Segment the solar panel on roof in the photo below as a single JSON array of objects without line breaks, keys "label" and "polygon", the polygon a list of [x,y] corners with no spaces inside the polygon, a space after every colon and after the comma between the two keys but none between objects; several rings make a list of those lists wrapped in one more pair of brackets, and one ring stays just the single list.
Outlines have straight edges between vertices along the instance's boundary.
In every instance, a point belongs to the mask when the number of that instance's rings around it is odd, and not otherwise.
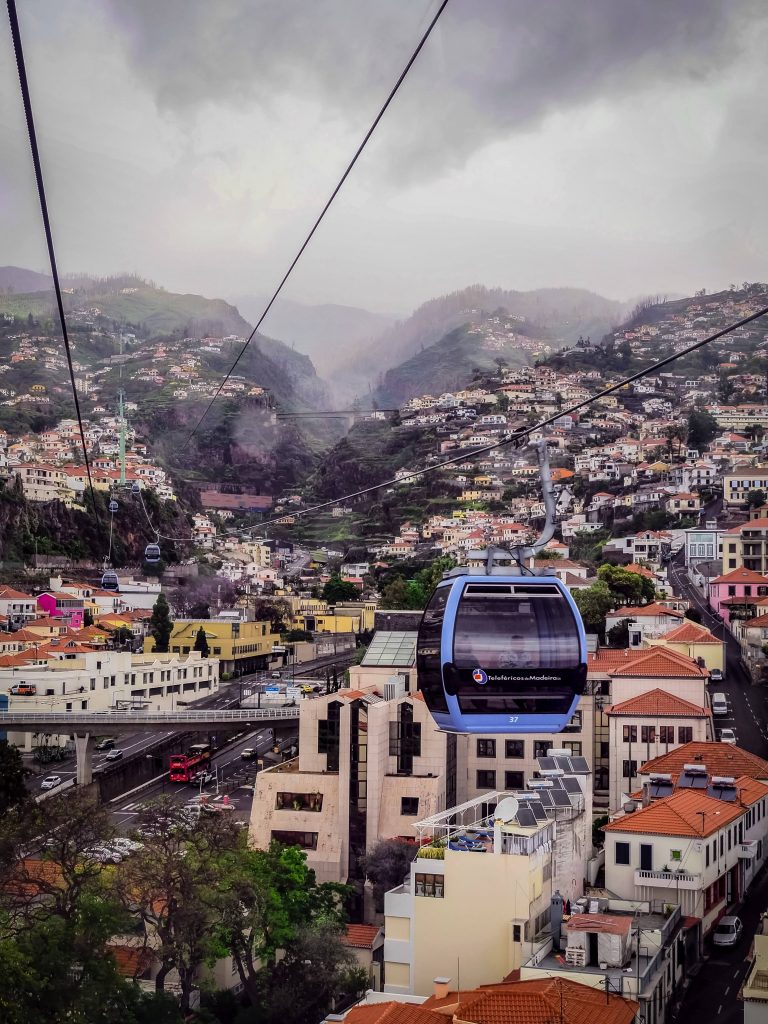
[{"label": "solar panel on roof", "polygon": [[588,762],[586,758],[580,756],[570,758],[573,772],[577,774],[588,773],[590,771]]},{"label": "solar panel on roof", "polygon": [[554,757],[545,757],[537,758],[540,771],[541,770],[552,770],[556,768],[555,760]]},{"label": "solar panel on roof", "polygon": [[553,790],[551,794],[554,806],[557,807],[571,807],[571,802],[570,795],[564,790]]},{"label": "solar panel on roof", "polygon": [[527,804],[519,808],[516,817],[519,825],[523,827],[536,827],[537,822],[533,812]]},{"label": "solar panel on roof", "polygon": [[718,786],[713,785],[708,788],[708,795],[725,802],[735,802],[737,798],[737,790],[735,786]]},{"label": "solar panel on roof", "polygon": [[578,779],[571,777],[564,777],[562,780],[562,785],[566,792],[574,794],[581,794],[582,791]]},{"label": "solar panel on roof", "polygon": [[543,807],[552,807],[553,805],[552,798],[549,790],[540,790],[536,792],[539,800]]},{"label": "solar panel on roof", "polygon": [[559,756],[554,758],[555,766],[565,772],[569,773],[572,771],[570,758],[569,758]]},{"label": "solar panel on roof", "polygon": [[563,784],[564,786],[563,778],[559,777],[554,777],[547,781],[552,781],[551,790],[563,790]]},{"label": "solar panel on roof", "polygon": [[682,788],[689,788],[701,790],[706,789],[709,781],[706,774],[696,774],[687,772],[683,772],[679,777],[678,782],[678,786]]},{"label": "solar panel on roof", "polygon": [[670,782],[663,781],[655,783],[653,781],[650,785],[650,796],[655,799],[671,796],[674,791],[674,785]]},{"label": "solar panel on roof", "polygon": [[540,801],[533,801],[527,804],[527,805],[533,813],[537,821],[538,822],[547,820],[547,815]]}]

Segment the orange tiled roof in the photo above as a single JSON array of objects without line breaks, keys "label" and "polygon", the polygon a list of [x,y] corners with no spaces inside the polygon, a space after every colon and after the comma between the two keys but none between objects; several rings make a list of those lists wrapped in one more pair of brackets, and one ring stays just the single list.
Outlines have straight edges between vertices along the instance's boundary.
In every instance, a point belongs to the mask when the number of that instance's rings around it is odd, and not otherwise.
[{"label": "orange tiled roof", "polygon": [[446,1017],[433,1011],[422,1009],[420,1005],[406,1003],[392,1002],[388,1002],[364,1006],[354,1007],[347,1015],[345,1019],[346,1024],[449,1024]]},{"label": "orange tiled roof", "polygon": [[654,580],[655,578],[654,573],[647,568],[637,563],[631,563],[622,567],[626,570],[649,579]]},{"label": "orange tiled roof", "polygon": [[711,584],[729,583],[732,584],[742,583],[749,584],[753,583],[765,585],[768,584],[768,577],[749,569],[743,568],[738,568],[732,570],[726,574],[720,576],[711,581]]},{"label": "orange tiled roof", "polygon": [[[648,806],[617,819],[604,826],[604,831],[653,835],[691,837],[708,837],[744,814],[743,806],[726,803],[701,791],[683,788],[670,796],[653,802]],[[768,794],[768,786],[764,786],[764,794]]]},{"label": "orange tiled roof", "polygon": [[566,931],[579,931],[600,932],[605,934],[628,935],[631,929],[632,918],[602,913],[593,914],[589,913],[576,915],[569,920],[566,925]]},{"label": "orange tiled roof", "polygon": [[692,741],[658,757],[644,763],[638,772],[642,775],[659,772],[677,775],[682,771],[685,764],[699,763],[705,765],[711,774],[723,776],[744,776],[756,779],[768,779],[768,761],[737,746],[713,741]]},{"label": "orange tiled roof", "polygon": [[768,612],[765,612],[744,622],[744,627],[761,627],[768,626]]},{"label": "orange tiled roof", "polygon": [[597,671],[601,670],[611,676],[650,676],[676,678],[708,676],[707,671],[702,669],[688,656],[660,646],[636,650],[622,649],[602,649],[588,655],[588,668]]},{"label": "orange tiled roof", "polygon": [[687,622],[675,627],[671,630],[663,635],[661,639],[672,642],[687,643],[722,644],[722,642],[715,637],[706,627],[689,620]]},{"label": "orange tiled roof", "polygon": [[659,716],[707,717],[712,713],[702,707],[659,688],[649,691],[626,700],[606,709],[607,713],[612,715]]},{"label": "orange tiled roof", "polygon": [[117,970],[123,977],[134,978],[138,977],[148,969],[152,962],[152,956],[151,952],[140,947],[121,945],[110,945],[107,950],[115,959]]},{"label": "orange tiled roof", "polygon": [[348,924],[346,927],[346,933],[342,940],[345,945],[356,948],[367,949],[371,949],[381,929],[373,925],[359,924]]},{"label": "orange tiled roof", "polygon": [[565,978],[550,978],[538,980],[524,980],[480,991],[476,998],[462,1002],[459,1019],[470,1024],[550,1024],[554,1021],[567,1024],[632,1024],[639,1007],[638,1003]]},{"label": "orange tiled roof", "polygon": [[22,601],[33,602],[35,601],[35,597],[31,595],[18,591],[8,586],[2,586],[0,589],[0,600]]}]

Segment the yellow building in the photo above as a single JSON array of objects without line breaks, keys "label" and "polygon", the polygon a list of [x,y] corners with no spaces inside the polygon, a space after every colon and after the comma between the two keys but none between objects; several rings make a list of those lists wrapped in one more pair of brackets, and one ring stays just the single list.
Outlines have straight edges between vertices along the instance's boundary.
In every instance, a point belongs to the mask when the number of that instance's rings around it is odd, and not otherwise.
[{"label": "yellow building", "polygon": [[725,642],[715,637],[708,628],[687,619],[684,623],[659,637],[646,641],[646,646],[662,646],[704,664],[708,670],[716,669],[725,672]]},{"label": "yellow building", "polygon": [[293,628],[322,633],[359,633],[373,628],[376,606],[376,602],[340,602],[332,607],[323,601],[312,601],[313,607],[305,607],[294,614],[292,621]]},{"label": "yellow building", "polygon": [[[174,623],[169,645],[171,653],[186,654],[193,650],[198,631],[202,627],[205,632],[211,656],[220,659],[221,674],[238,675],[269,667],[269,660],[274,646],[280,644],[280,635],[271,632],[270,621],[245,621],[226,619],[178,619]],[[150,636],[144,640],[144,653],[151,653],[154,649],[154,639]]]},{"label": "yellow building", "polygon": [[[414,824],[419,843],[432,838],[432,845],[421,845],[406,882],[385,894],[384,976],[386,992],[428,996],[432,991],[434,978],[459,970],[463,990],[497,982],[528,960],[538,938],[549,926],[552,894],[557,888],[565,899],[580,897],[587,850],[574,856],[574,847],[581,845],[592,816],[585,814],[585,796],[581,787],[590,785],[589,776],[580,776],[569,807],[561,810],[567,821],[558,820],[560,811],[550,805],[546,813],[537,799],[538,815],[529,808],[536,795],[500,802],[505,795],[495,790]],[[472,836],[470,849],[461,849],[462,836]],[[504,819],[493,822],[496,806]]]}]

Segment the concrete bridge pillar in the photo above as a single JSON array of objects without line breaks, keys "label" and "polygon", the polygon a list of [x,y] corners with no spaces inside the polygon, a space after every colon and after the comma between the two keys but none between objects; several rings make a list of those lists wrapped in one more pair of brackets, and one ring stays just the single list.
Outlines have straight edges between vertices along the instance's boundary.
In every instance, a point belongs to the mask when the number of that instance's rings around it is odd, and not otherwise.
[{"label": "concrete bridge pillar", "polygon": [[89,732],[85,734],[75,734],[75,740],[76,762],[77,769],[76,782],[78,786],[86,786],[92,784],[92,759],[95,740]]}]

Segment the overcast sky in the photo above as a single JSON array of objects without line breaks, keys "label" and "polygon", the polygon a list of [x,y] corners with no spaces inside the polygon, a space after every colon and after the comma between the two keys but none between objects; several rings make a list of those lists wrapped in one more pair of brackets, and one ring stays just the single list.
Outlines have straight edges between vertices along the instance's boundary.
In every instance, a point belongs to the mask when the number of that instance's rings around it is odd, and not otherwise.
[{"label": "overcast sky", "polygon": [[[474,282],[519,289],[570,284],[622,299],[650,292],[681,293],[768,278],[768,204],[766,198],[768,4],[753,0],[450,0],[440,23],[285,292],[298,301],[342,303],[402,314],[429,298]],[[221,296],[272,290],[438,5],[432,0],[19,0],[20,16],[59,262],[63,272],[137,272],[171,289]],[[5,11],[0,22],[0,263],[48,269]]]}]

